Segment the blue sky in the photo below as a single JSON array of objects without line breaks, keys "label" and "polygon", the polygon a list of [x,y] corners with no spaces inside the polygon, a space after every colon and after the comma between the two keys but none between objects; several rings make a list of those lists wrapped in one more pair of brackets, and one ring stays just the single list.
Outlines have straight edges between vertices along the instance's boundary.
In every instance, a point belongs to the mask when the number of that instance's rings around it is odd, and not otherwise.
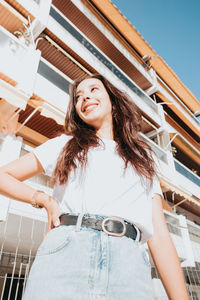
[{"label": "blue sky", "polygon": [[152,47],[166,62],[175,72],[181,80],[193,93],[200,102],[200,0],[111,0],[126,17],[136,28],[144,38]]}]

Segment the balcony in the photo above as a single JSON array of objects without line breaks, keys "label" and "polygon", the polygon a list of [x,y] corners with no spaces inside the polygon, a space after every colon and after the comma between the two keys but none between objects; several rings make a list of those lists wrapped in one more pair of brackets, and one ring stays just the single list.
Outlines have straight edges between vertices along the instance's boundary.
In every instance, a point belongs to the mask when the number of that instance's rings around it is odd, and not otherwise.
[{"label": "balcony", "polygon": [[166,164],[167,164],[167,155],[166,151],[165,151],[159,146],[154,142],[152,140],[145,136],[145,134],[141,133],[140,132],[141,137],[145,140],[144,141],[148,143],[156,154],[159,160],[160,160]]},{"label": "balcony", "polygon": [[[191,170],[198,168],[197,164],[188,157],[181,151],[181,155],[177,147],[176,146],[177,153],[178,159],[173,158],[170,158],[171,156],[159,146],[154,142],[148,138],[148,137],[141,133],[142,138],[150,145],[156,154],[158,160],[157,169],[161,176],[161,177],[165,178],[168,182],[172,182],[175,186],[179,187],[179,189],[188,193],[195,197],[195,201],[199,202],[198,201],[200,190],[200,177]],[[180,158],[184,163],[184,164],[179,161]],[[188,167],[185,165],[188,164]]]},{"label": "balcony", "polygon": [[[76,53],[78,49],[82,59],[88,62],[91,66],[95,66],[96,72],[105,73],[104,75],[112,82],[116,85],[115,76],[119,78],[118,84],[119,88],[127,89],[127,91],[134,100],[136,104],[140,107],[144,104],[145,108],[148,112],[155,120],[159,125],[160,121],[157,115],[158,112],[156,103],[152,99],[124,72],[106,55],[98,48],[73,24],[54,6],[52,5],[50,12],[50,16],[48,24],[48,29],[58,36],[62,41]],[[121,87],[119,85],[121,81]]]},{"label": "balcony", "polygon": [[[40,32],[46,27],[46,23],[48,18],[50,6],[51,4],[51,0],[18,0],[17,2],[22,5],[22,6],[24,9],[24,14],[26,17],[30,16],[30,14],[36,18],[38,24],[37,25],[37,31],[41,31]],[[16,5],[17,7],[17,4],[15,4],[12,6]]]},{"label": "balcony", "polygon": [[66,111],[67,109],[69,94],[69,85],[72,81],[63,73],[50,63],[46,60],[43,58],[41,58],[38,69],[36,77],[35,87],[34,88],[34,93],[46,101],[50,104],[57,108],[62,112],[63,112],[63,119],[64,121]]},{"label": "balcony", "polygon": [[175,169],[181,174],[194,183],[200,187],[200,177],[193,172],[176,159],[174,159]]},{"label": "balcony", "polygon": [[[4,28],[0,26],[0,54],[1,76],[2,80],[0,81],[1,87],[1,92],[0,96],[15,106],[25,109],[26,103],[32,94],[35,80],[35,76],[37,71],[40,57],[40,51],[29,48],[26,46],[18,39]],[[5,80],[5,78],[9,78],[12,83],[8,84]]]}]

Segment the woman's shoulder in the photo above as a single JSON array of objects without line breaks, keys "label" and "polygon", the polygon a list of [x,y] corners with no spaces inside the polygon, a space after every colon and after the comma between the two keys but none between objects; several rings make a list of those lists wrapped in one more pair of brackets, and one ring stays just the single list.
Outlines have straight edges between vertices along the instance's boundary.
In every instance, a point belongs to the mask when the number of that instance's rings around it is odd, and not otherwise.
[{"label": "woman's shoulder", "polygon": [[39,146],[33,149],[34,154],[35,153],[39,152],[38,153],[42,152],[47,154],[45,155],[48,155],[48,151],[54,152],[52,151],[58,151],[62,148],[63,148],[66,143],[73,137],[65,134],[66,133],[61,133],[61,134],[56,136],[56,137],[51,138]]},{"label": "woman's shoulder", "polygon": [[56,161],[62,149],[65,145],[72,137],[73,136],[69,136],[64,133],[61,134],[48,140],[39,146],[33,149],[32,151],[38,159],[43,167],[43,170],[44,168],[46,174],[48,174],[55,164]]},{"label": "woman's shoulder", "polygon": [[50,144],[52,144],[61,145],[59,146],[63,145],[69,141],[69,140],[73,137],[64,133],[62,133],[56,136],[57,137],[52,138],[49,140]]},{"label": "woman's shoulder", "polygon": [[70,140],[70,138],[71,140],[73,136],[68,135],[64,133],[60,133],[62,134],[59,134],[57,137],[53,138],[61,141],[66,141],[66,142]]}]

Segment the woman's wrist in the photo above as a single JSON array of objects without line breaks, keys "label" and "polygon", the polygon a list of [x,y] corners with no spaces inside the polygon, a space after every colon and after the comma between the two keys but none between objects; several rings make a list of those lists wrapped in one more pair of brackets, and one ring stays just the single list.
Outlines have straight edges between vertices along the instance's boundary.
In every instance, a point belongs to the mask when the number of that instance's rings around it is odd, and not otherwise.
[{"label": "woman's wrist", "polygon": [[31,199],[31,203],[33,207],[38,208],[46,208],[49,202],[51,202],[51,197],[45,193],[46,192],[40,190],[36,190],[33,194]]}]

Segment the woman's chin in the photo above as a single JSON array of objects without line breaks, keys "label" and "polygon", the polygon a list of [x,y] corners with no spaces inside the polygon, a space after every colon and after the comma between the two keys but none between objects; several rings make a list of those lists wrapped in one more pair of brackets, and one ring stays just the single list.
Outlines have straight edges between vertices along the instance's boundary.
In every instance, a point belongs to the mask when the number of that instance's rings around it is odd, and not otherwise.
[{"label": "woman's chin", "polygon": [[94,125],[99,123],[99,120],[101,120],[101,117],[97,114],[94,112],[92,112],[88,114],[87,115],[82,117],[82,120],[89,125],[94,126]]}]

